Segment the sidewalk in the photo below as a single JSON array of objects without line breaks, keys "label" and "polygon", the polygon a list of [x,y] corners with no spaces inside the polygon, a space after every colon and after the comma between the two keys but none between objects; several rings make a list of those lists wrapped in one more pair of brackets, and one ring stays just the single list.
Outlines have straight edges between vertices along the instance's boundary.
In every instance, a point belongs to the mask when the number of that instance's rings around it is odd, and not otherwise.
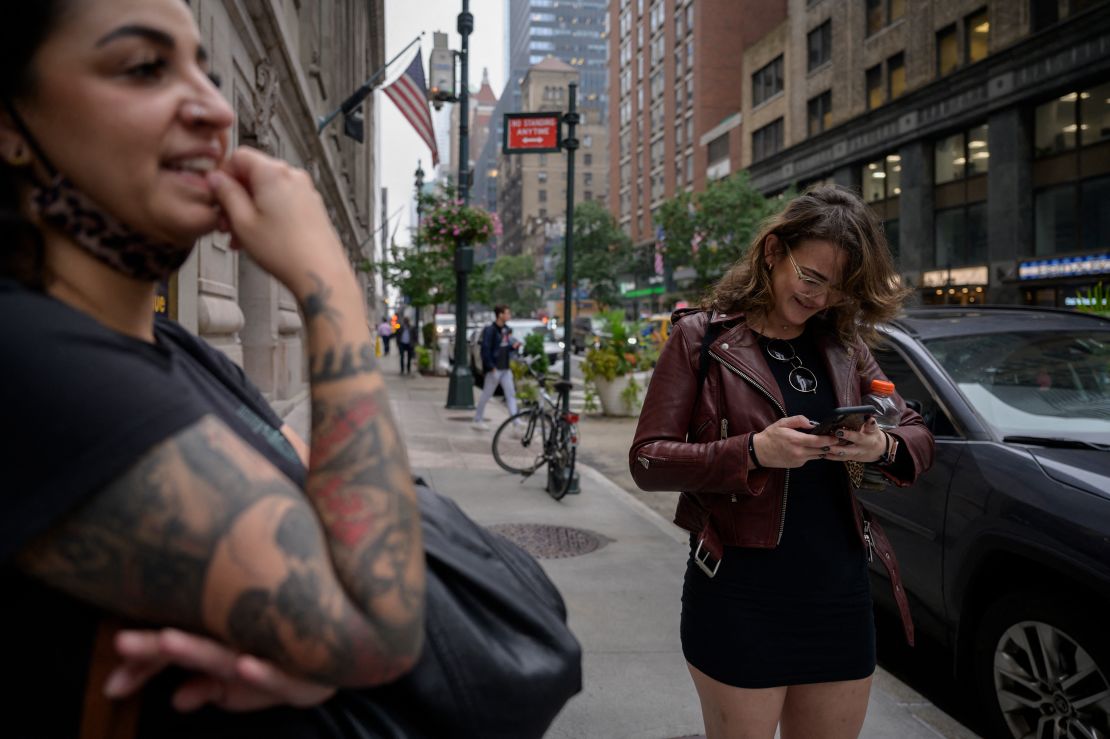
[{"label": "sidewalk", "polygon": [[[383,360],[392,406],[406,441],[413,470],[437,490],[455,499],[473,518],[486,525],[559,526],[587,532],[562,539],[564,556],[540,560],[566,599],[570,624],[584,648],[584,690],[561,712],[548,737],[658,739],[699,736],[703,730],[698,701],[682,657],[678,631],[681,589],[686,557],[686,534],[591,467],[580,466],[581,494],[557,502],[545,495],[543,474],[524,483],[496,467],[490,452],[491,433],[470,429],[471,411],[446,410],[447,379],[398,376],[395,355]],[[862,737],[912,739],[969,738],[973,735],[907,686],[879,668],[876,674]],[[296,407],[286,419],[307,437],[308,403]],[[508,414],[497,398],[486,408],[492,429]],[[573,545],[593,538],[598,548],[586,554],[567,556]]]}]

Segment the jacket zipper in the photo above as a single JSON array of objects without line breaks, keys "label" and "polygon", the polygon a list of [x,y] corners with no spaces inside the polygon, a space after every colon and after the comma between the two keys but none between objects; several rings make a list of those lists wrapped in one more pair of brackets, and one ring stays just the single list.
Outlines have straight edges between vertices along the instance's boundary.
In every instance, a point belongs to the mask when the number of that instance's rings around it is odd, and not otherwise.
[{"label": "jacket zipper", "polygon": [[[710,355],[728,369],[739,376],[768,399],[781,414],[782,419],[787,417],[786,411],[773,395],[757,381],[746,373],[727,362],[711,350]],[[776,541],[776,546],[780,543],[784,531],[786,510],[788,499],[790,476],[790,469],[785,469],[784,489],[783,490],[781,519]]]},{"label": "jacket zipper", "polygon": [[871,531],[870,522],[865,519],[863,522],[863,536],[865,544],[867,548],[867,558],[869,563],[873,562],[874,546],[873,537]]},{"label": "jacket zipper", "polygon": [[[720,439],[723,440],[727,438],[728,434],[728,418],[721,418],[721,424]],[[737,497],[735,491],[730,494],[730,502],[735,503],[737,502]]]}]

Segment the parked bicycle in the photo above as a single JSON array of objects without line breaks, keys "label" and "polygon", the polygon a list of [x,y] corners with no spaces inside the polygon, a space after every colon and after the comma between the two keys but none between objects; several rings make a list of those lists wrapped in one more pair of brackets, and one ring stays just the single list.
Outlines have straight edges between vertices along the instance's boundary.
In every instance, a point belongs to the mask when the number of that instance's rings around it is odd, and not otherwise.
[{"label": "parked bicycle", "polygon": [[571,382],[560,379],[551,384],[557,394],[553,396],[546,390],[550,379],[533,367],[533,357],[520,360],[538,383],[539,399],[526,402],[524,409],[502,423],[494,435],[492,445],[493,458],[506,471],[522,475],[525,480],[546,465],[548,469],[547,492],[556,500],[562,499],[572,487],[578,439],[578,413],[563,412],[562,398],[574,388]]}]

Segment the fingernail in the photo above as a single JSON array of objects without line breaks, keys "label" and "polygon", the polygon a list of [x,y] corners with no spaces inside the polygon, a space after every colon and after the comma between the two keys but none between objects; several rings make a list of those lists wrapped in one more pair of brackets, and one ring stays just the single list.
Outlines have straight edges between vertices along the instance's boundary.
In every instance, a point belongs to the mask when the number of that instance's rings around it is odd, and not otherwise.
[{"label": "fingernail", "polygon": [[839,430],[836,432],[836,436],[839,438],[843,438],[844,436],[844,432]]},{"label": "fingernail", "polygon": [[826,452],[830,451],[830,447],[826,446],[822,447],[822,452]]},{"label": "fingernail", "polygon": [[809,422],[811,426],[816,426],[820,424],[817,421],[809,420]]},{"label": "fingernail", "polygon": [[115,670],[109,676],[104,685],[104,693],[106,697],[113,698],[119,697],[123,695],[125,686],[126,678],[121,670]]},{"label": "fingernail", "polygon": [[217,170],[210,170],[207,174],[207,179],[212,186],[218,188],[226,184],[227,178],[223,173]]}]

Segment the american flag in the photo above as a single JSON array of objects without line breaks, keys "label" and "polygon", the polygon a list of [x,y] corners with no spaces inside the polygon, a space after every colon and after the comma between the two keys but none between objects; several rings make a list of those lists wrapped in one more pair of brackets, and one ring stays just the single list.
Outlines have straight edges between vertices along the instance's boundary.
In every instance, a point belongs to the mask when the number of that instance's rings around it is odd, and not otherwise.
[{"label": "american flag", "polygon": [[384,89],[385,94],[395,103],[405,117],[431,150],[434,167],[439,162],[438,153],[429,105],[421,52],[419,51],[405,72],[394,82]]}]

